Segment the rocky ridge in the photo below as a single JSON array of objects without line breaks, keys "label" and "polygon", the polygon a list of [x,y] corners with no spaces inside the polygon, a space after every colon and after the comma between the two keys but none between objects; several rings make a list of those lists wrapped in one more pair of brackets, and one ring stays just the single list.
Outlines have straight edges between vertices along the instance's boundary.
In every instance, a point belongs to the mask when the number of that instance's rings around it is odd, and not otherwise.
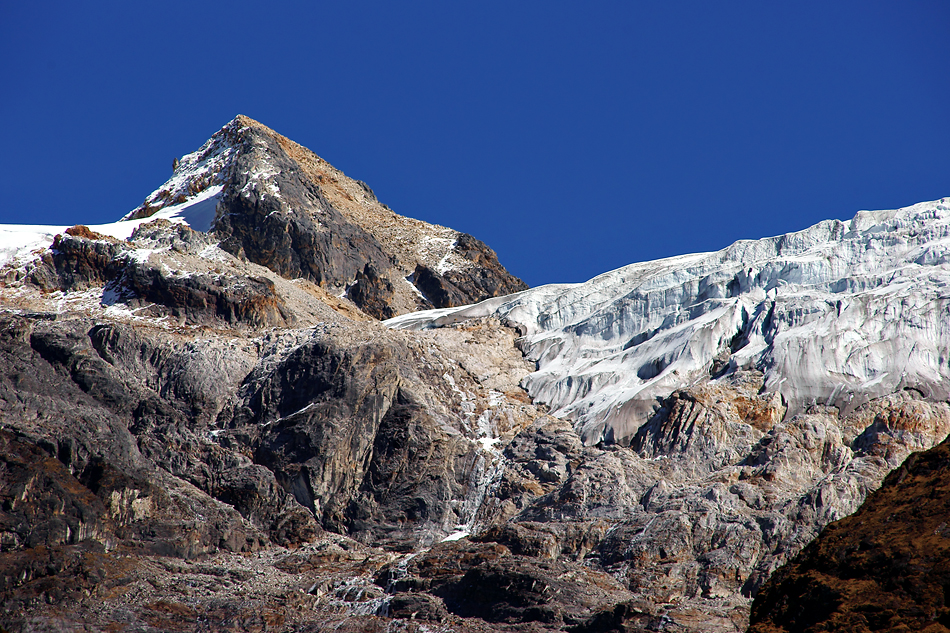
[{"label": "rocky ridge", "polygon": [[[910,452],[930,448],[950,432],[950,406],[935,390],[904,380],[847,407],[830,398],[799,405],[769,384],[783,369],[742,361],[745,338],[718,341],[714,358],[662,396],[632,432],[594,443],[573,420],[555,417],[529,397],[536,371],[536,326],[496,307],[524,301],[529,292],[454,312],[410,315],[403,321],[439,327],[400,331],[379,323],[358,306],[396,305],[369,291],[357,302],[347,273],[375,288],[413,267],[431,268],[418,249],[428,233],[409,234],[401,255],[391,245],[413,221],[396,220],[375,232],[368,188],[327,170],[318,189],[320,160],[255,123],[239,117],[197,154],[182,159],[165,196],[153,195],[128,240],[78,226],[60,234],[55,243],[0,269],[0,622],[6,629],[251,630],[562,631],[733,631],[745,629],[751,601],[775,569],[796,555],[826,524],[850,514]],[[268,251],[242,233],[264,210],[299,241]],[[343,246],[324,259],[300,257],[323,229]],[[545,361],[600,353],[588,329],[589,347],[546,347]],[[454,245],[477,263],[479,249],[456,235]],[[361,192],[365,202],[342,212],[347,196]],[[285,200],[310,194],[310,206],[288,207]],[[547,298],[577,285],[532,290]],[[650,338],[633,336],[631,348]]]},{"label": "rocky ridge", "polygon": [[245,116],[238,116],[213,136],[201,149],[177,161],[175,174],[124,219],[148,218],[171,206],[200,219],[198,228],[216,236],[225,250],[265,266],[288,278],[306,278],[338,295],[343,292],[374,317],[385,318],[422,308],[462,305],[524,289],[528,286],[505,271],[492,250],[471,235],[398,215],[377,200],[369,185],[349,178],[309,150]]}]

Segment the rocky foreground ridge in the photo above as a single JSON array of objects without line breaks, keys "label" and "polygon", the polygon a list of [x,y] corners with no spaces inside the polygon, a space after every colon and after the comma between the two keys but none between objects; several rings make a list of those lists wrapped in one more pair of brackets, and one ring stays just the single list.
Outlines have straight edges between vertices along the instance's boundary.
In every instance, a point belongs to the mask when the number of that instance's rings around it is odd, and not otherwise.
[{"label": "rocky foreground ridge", "polygon": [[[238,117],[177,165],[174,176],[116,226],[70,227],[48,244],[17,252],[0,272],[0,622],[6,630],[545,631],[738,631],[748,624],[750,603],[776,569],[800,552],[830,522],[851,514],[912,451],[929,449],[950,433],[950,408],[940,387],[948,357],[944,321],[945,201],[823,225],[790,236],[735,245],[719,253],[634,265],[578,285],[524,289],[475,238],[396,215],[378,203],[367,186],[346,178],[315,155],[249,119]],[[800,368],[816,352],[824,373]],[[473,307],[452,307],[499,295]]]},{"label": "rocky foreground ridge", "polygon": [[881,489],[873,493],[856,513],[829,526],[788,565],[772,577],[753,603],[751,633],[774,633],[792,631],[825,631],[862,632],[888,630],[950,631],[950,607],[946,595],[950,582],[950,537],[947,520],[950,515],[950,446],[945,442],[931,450],[913,455],[887,477]]}]

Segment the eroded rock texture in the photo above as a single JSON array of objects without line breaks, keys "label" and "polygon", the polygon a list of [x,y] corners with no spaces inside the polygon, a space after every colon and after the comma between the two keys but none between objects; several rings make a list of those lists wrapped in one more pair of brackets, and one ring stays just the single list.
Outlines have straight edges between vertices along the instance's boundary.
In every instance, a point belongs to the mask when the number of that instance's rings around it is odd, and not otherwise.
[{"label": "eroded rock texture", "polygon": [[790,563],[777,571],[764,587],[753,604],[751,632],[789,631],[942,631],[950,629],[950,605],[945,592],[950,584],[950,544],[947,525],[950,514],[950,446],[945,442],[931,450],[914,454],[886,478],[881,489],[873,493],[855,514],[830,525]]},{"label": "eroded rock texture", "polygon": [[[905,465],[876,497],[892,504],[826,536],[768,585],[768,579],[831,523],[851,514],[910,453],[931,448],[950,432],[950,405],[929,382],[892,377],[852,399],[839,389],[790,399],[772,345],[788,339],[782,313],[799,326],[847,313],[845,304],[744,311],[739,295],[773,280],[808,280],[793,267],[775,268],[766,255],[816,243],[838,251],[890,238],[871,219],[914,230],[902,215],[867,216],[848,234],[826,224],[785,240],[734,247],[724,255],[755,254],[764,272],[755,278],[719,274],[716,261],[695,262],[682,285],[684,259],[627,267],[587,284],[547,287],[467,308],[398,318],[430,329],[397,331],[376,320],[432,304],[447,307],[523,289],[484,244],[464,234],[397,216],[381,205],[367,185],[347,178],[311,152],[241,116],[180,163],[174,177],[133,213],[142,225],[125,241],[73,226],[49,246],[0,270],[0,625],[5,630],[256,631],[743,631],[757,593],[756,626],[792,630],[840,622],[839,629],[942,626],[942,448]],[[660,380],[665,387],[631,409],[608,407],[622,425],[597,417],[597,393],[626,398],[622,385]],[[567,419],[553,417],[527,395],[541,368],[551,380],[551,402],[571,403]],[[938,303],[909,326],[922,341]],[[826,287],[821,293],[877,293],[860,284]],[[912,344],[913,352],[943,367],[946,356]],[[639,328],[629,316],[646,303],[653,306]],[[615,283],[646,290],[616,299]],[[943,265],[929,249],[919,265]],[[777,305],[775,286],[762,305]],[[914,315],[916,298],[899,314]]]},{"label": "eroded rock texture", "polygon": [[[380,623],[392,597],[372,579],[401,552],[417,551],[456,531],[472,531],[501,456],[477,440],[509,436],[538,415],[516,383],[529,369],[513,345],[514,334],[493,322],[471,325],[441,343],[430,337],[408,337],[368,323],[358,329],[344,319],[247,337],[244,326],[162,328],[163,318],[102,322],[110,306],[101,306],[100,319],[53,312],[3,316],[0,326],[0,398],[3,500],[0,512],[0,566],[6,579],[0,590],[3,624],[15,631],[51,626],[102,626],[119,620],[137,629],[179,615],[194,628],[209,620],[222,629],[264,625],[252,614],[272,610],[268,626],[310,623],[314,629],[358,615]],[[198,577],[229,580],[197,592],[178,587],[176,578],[198,562],[205,566]],[[288,559],[293,553],[326,549],[343,552],[300,571]],[[460,619],[427,593],[433,613]],[[254,585],[256,601],[233,595]],[[484,349],[473,355],[468,343],[477,339]],[[376,600],[364,608],[356,596]]]},{"label": "eroded rock texture", "polygon": [[689,630],[726,631],[744,628],[748,603],[771,573],[815,537],[824,525],[853,512],[864,498],[911,450],[931,446],[950,431],[950,409],[946,403],[926,402],[912,391],[870,403],[847,417],[834,410],[818,408],[783,421],[771,409],[770,399],[756,396],[761,375],[736,376],[731,384],[700,387],[673,394],[643,431],[643,441],[632,447],[585,447],[568,423],[540,420],[517,436],[505,450],[510,462],[493,500],[498,515],[511,517],[479,534],[476,539],[504,544],[510,551],[549,560],[575,560],[621,580],[642,610]]}]

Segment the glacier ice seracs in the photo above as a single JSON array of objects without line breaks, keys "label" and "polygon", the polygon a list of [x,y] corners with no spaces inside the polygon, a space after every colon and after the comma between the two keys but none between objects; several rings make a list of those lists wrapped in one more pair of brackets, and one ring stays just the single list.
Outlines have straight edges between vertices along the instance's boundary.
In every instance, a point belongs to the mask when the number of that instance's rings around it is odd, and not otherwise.
[{"label": "glacier ice seracs", "polygon": [[765,373],[764,391],[779,394],[787,406],[786,418],[814,404],[836,405],[844,414],[872,398],[904,389],[916,389],[929,398],[948,399],[950,374],[950,197],[894,210],[860,212],[850,221],[827,220],[798,232],[757,240],[741,240],[722,250],[632,264],[578,284],[549,285],[467,306],[404,315],[386,322],[393,328],[423,329],[493,314],[524,331],[523,350],[539,368],[522,382],[533,398],[550,406],[554,415],[572,420],[586,443],[628,440],[653,413],[660,399],[678,389],[740,369],[757,369]]}]

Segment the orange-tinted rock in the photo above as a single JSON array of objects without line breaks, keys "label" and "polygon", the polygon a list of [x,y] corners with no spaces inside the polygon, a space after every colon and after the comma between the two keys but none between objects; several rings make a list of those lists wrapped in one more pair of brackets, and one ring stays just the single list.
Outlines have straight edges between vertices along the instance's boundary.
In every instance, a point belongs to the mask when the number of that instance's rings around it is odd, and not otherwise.
[{"label": "orange-tinted rock", "polygon": [[950,604],[947,593],[950,579],[950,444],[944,443],[923,453],[915,453],[886,478],[880,490],[871,494],[855,514],[830,525],[790,563],[777,571],[761,590],[752,606],[750,633],[841,631],[945,631],[950,629]]}]

